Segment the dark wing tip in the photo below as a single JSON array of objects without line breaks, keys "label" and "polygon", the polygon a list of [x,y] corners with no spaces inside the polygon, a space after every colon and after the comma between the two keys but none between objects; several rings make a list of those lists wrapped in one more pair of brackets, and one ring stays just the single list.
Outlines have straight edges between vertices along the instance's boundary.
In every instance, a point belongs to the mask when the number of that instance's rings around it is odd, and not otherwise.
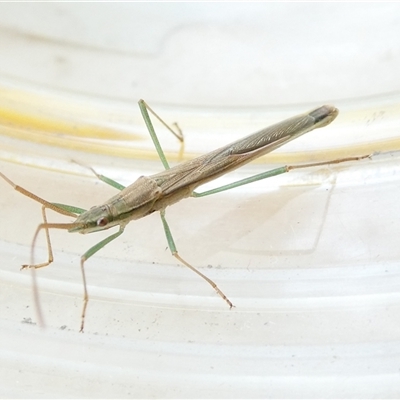
[{"label": "dark wing tip", "polygon": [[339,112],[338,109],[332,106],[328,105],[324,105],[310,112],[309,114],[313,119],[314,117],[315,124],[325,121],[325,123],[320,125],[322,126],[326,125],[333,121],[337,116]]}]

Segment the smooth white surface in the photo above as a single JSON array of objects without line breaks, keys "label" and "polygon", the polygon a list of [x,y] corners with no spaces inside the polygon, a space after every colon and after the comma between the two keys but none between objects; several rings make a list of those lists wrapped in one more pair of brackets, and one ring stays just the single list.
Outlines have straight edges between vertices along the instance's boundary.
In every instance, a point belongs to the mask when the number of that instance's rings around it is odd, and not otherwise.
[{"label": "smooth white surface", "polygon": [[[43,333],[36,325],[30,273],[17,270],[28,261],[32,236],[41,218],[40,206],[0,181],[0,325],[1,393],[3,397],[272,397],[284,398],[395,397],[399,394],[400,328],[399,169],[399,77],[397,4],[226,4],[0,4],[1,87],[0,170],[18,184],[51,201],[89,207],[116,193],[70,160],[82,161],[127,185],[140,175],[154,173],[160,169],[135,103],[142,96],[168,121],[178,121],[186,136],[185,158],[203,153],[277,121],[329,101],[340,109],[340,116],[331,126],[311,133],[253,165],[248,166],[221,180],[222,184],[289,162],[306,162],[383,150],[391,152],[357,163],[299,171],[208,198],[185,200],[166,211],[180,253],[217,283],[237,307],[231,311],[204,281],[176,263],[169,253],[158,214],[130,224],[122,237],[88,261],[86,268],[90,297],[85,334],[78,334],[82,288],[78,257],[101,237],[52,232],[55,264],[37,272],[42,308],[47,328]],[[173,160],[178,145],[157,127]],[[46,258],[42,237],[35,257]],[[7,119],[13,110],[21,119]],[[52,214],[53,221],[69,220]]]},{"label": "smooth white surface", "polygon": [[1,4],[0,16],[2,59],[0,71],[3,76],[37,84],[43,87],[131,101],[143,98],[152,103],[157,102],[176,105],[211,106],[285,106],[289,104],[318,104],[322,101],[374,96],[399,90],[400,79],[397,68],[400,61],[398,50],[398,20],[399,5],[395,3],[373,4],[296,3],[292,4],[199,4],[157,3],[150,4],[108,3],[97,4],[67,3],[47,4],[43,3],[23,4]]}]

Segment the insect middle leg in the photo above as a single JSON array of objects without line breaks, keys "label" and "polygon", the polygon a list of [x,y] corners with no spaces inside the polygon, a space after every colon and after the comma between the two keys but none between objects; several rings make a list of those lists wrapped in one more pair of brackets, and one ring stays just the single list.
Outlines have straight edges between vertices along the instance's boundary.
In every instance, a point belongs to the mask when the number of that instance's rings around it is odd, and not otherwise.
[{"label": "insect middle leg", "polygon": [[[162,120],[148,105],[144,100],[139,100],[139,106],[143,117],[160,159],[166,170],[170,169],[169,165],[155,131],[148,112],[149,110],[181,143],[179,155],[181,157],[184,150],[184,138],[182,132],[177,124],[175,123],[176,132]],[[208,282],[221,297],[226,301],[230,308],[234,307],[232,303],[213,281],[199,271],[180,256],[178,252],[170,229],[165,217],[165,210],[162,210],[160,213],[165,233],[170,251],[173,256],[184,265]]]},{"label": "insect middle leg", "polygon": [[222,298],[222,299],[226,301],[230,308],[234,307],[232,303],[213,281],[203,274],[190,264],[186,261],[179,255],[170,229],[165,217],[165,210],[161,210],[160,213],[164,229],[168,244],[170,250],[172,255],[184,265],[190,269],[202,278],[213,287],[213,288]]}]

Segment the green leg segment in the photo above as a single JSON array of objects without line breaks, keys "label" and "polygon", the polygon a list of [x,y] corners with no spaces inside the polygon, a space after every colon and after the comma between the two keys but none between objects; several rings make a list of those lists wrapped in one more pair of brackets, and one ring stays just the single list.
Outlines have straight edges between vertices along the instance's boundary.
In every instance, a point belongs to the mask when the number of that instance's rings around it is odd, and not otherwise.
[{"label": "green leg segment", "polygon": [[168,224],[165,217],[165,210],[161,210],[160,213],[165,233],[167,239],[168,245],[173,256],[178,259],[181,263],[190,269],[210,284],[213,288],[222,298],[222,299],[226,301],[230,308],[234,307],[231,302],[226,296],[213,281],[199,271],[182,258],[178,253],[176,246],[174,241]]},{"label": "green leg segment", "polygon": [[91,168],[92,170],[99,179],[105,183],[121,191],[126,188],[125,187],[125,186],[117,182],[112,179],[100,174],[98,174]]},{"label": "green leg segment", "polygon": [[335,164],[352,161],[356,161],[367,158],[372,157],[369,153],[368,155],[350,157],[338,159],[322,162],[312,163],[300,165],[288,165],[281,167],[255,175],[251,177],[247,178],[203,192],[198,193],[193,191],[192,197],[203,197],[225,191],[248,184],[254,182],[275,176],[288,172],[294,169],[308,168],[312,167]]},{"label": "green leg segment", "polygon": [[81,323],[80,332],[83,332],[84,327],[84,323],[86,312],[89,297],[88,295],[86,279],[84,265],[85,261],[87,260],[96,253],[104,247],[109,243],[119,237],[124,231],[124,226],[120,226],[119,231],[111,235],[98,243],[92,247],[81,256],[81,270],[84,288],[84,301],[81,318]]},{"label": "green leg segment", "polygon": [[157,115],[147,104],[144,100],[140,100],[138,104],[142,114],[144,120],[157,152],[161,161],[163,165],[166,170],[170,169],[170,167],[156,133],[150,118],[148,111],[149,111],[170,131],[181,143],[181,148],[180,153],[181,155],[183,151],[183,147],[184,139],[182,133],[178,127],[179,132],[176,132]]},{"label": "green leg segment", "polygon": [[192,197],[203,197],[221,192],[225,191],[244,185],[264,179],[274,176],[282,174],[288,172],[287,167],[281,167],[266,172],[255,175],[251,177],[240,180],[223,186],[200,193],[196,192],[192,192]]}]

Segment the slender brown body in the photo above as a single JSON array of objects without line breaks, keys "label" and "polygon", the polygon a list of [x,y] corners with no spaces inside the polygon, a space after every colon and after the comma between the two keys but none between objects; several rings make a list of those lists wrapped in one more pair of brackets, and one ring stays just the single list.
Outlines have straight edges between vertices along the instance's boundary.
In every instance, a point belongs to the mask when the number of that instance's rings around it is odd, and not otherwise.
[{"label": "slender brown body", "polygon": [[146,177],[142,176],[133,183],[102,205],[92,208],[78,217],[71,232],[87,233],[106,229],[118,225],[126,225],[129,221],[139,219],[156,211],[164,210],[168,206],[190,196],[198,186],[215,179],[257,158],[314,129],[326,126],[336,118],[338,111],[335,107],[325,105],[307,113],[285,120],[239,140],[191,160],[156,174]]}]

